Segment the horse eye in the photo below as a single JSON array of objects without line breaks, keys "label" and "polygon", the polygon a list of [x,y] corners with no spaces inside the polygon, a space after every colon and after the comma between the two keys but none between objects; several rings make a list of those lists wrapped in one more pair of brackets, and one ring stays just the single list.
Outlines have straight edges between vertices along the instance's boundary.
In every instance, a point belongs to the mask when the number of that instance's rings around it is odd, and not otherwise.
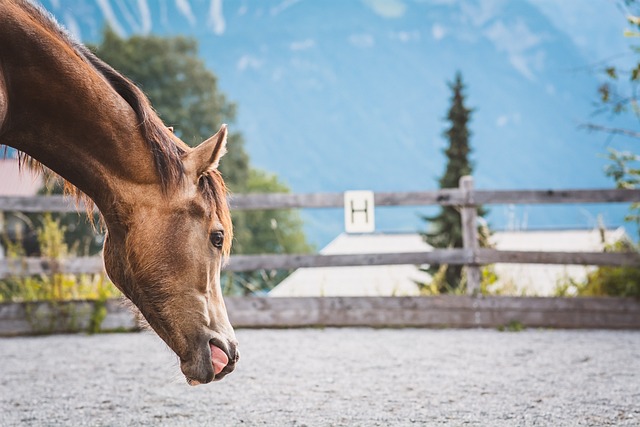
[{"label": "horse eye", "polygon": [[222,248],[224,240],[224,233],[220,231],[215,231],[210,234],[210,240],[213,246],[217,248]]}]

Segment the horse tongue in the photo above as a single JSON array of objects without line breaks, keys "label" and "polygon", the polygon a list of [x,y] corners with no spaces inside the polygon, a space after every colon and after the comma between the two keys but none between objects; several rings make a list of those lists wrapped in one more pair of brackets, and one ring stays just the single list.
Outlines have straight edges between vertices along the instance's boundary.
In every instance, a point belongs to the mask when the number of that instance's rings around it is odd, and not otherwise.
[{"label": "horse tongue", "polygon": [[219,374],[226,366],[228,363],[228,358],[226,354],[219,348],[210,343],[211,353],[211,359],[214,369],[215,375]]}]

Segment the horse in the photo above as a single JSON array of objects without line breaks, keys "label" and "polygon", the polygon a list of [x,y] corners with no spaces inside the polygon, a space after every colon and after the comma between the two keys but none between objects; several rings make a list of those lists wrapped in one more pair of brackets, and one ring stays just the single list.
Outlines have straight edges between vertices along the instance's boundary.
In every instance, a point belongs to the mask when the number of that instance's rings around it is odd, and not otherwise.
[{"label": "horse", "polygon": [[191,149],[164,125],[141,90],[68,34],[46,11],[26,0],[0,0],[0,144],[18,149],[22,161],[47,167],[62,177],[71,193],[94,204],[100,212],[106,231],[103,253],[104,267],[110,279],[139,310],[151,327],[179,358],[181,370],[190,386],[221,379],[233,371],[239,358],[238,343],[227,313],[220,285],[220,271],[229,254],[233,233],[225,184],[218,170],[219,161],[226,151],[227,126],[223,124],[217,134]]}]

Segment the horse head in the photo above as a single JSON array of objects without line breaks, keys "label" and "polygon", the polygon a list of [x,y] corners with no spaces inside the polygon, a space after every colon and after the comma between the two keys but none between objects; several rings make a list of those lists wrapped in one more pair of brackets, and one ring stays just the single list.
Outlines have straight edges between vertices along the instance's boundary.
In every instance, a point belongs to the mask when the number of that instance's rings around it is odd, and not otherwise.
[{"label": "horse head", "polygon": [[184,177],[178,183],[161,193],[153,190],[141,191],[132,198],[136,203],[128,208],[116,222],[105,215],[108,231],[104,249],[104,259],[107,272],[115,284],[139,309],[149,324],[179,357],[182,371],[190,384],[195,385],[221,379],[233,370],[238,359],[237,341],[227,315],[220,284],[220,271],[231,245],[232,229],[224,184],[217,170],[218,163],[226,150],[227,129],[224,124],[218,133],[194,149],[185,147],[181,158]]}]

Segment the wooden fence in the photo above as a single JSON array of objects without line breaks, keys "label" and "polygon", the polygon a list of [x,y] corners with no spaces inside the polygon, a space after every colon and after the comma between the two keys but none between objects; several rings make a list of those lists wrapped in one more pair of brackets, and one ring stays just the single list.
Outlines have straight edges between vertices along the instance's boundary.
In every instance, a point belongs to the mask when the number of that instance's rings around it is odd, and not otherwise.
[{"label": "wooden fence", "polygon": [[[470,177],[463,177],[459,188],[419,192],[374,193],[375,206],[456,206],[460,208],[463,225],[464,247],[414,253],[327,255],[294,254],[290,255],[234,255],[226,269],[232,271],[247,271],[261,269],[288,269],[312,267],[408,264],[463,264],[468,268],[468,296],[380,298],[376,297],[325,298],[226,298],[230,317],[234,326],[248,327],[331,326],[370,326],[493,327],[516,322],[528,326],[569,327],[640,328],[640,300],[625,298],[547,298],[483,297],[477,295],[481,265],[497,263],[523,263],[633,266],[640,265],[640,253],[505,251],[480,248],[477,239],[476,208],[480,205],[503,204],[547,204],[640,202],[640,190],[601,189],[583,190],[476,190]],[[299,208],[343,208],[344,193],[316,193],[312,194],[257,194],[235,195],[230,201],[233,210]],[[40,258],[0,259],[0,278],[59,272],[76,274],[103,272],[102,257],[79,257],[59,260]],[[33,325],[34,314],[25,317],[25,313],[39,313],[38,319],[53,319],[60,307],[47,308],[47,303],[0,304],[0,336],[38,331]],[[61,196],[36,197],[0,197],[0,211],[39,212],[83,212],[84,208]],[[110,301],[105,329],[135,325],[129,312]],[[92,302],[79,302],[80,308],[73,311],[93,313]]]},{"label": "wooden fence", "polygon": [[[234,255],[225,269],[231,271],[248,271],[262,269],[290,269],[310,267],[411,264],[455,264],[468,266],[468,292],[473,295],[479,290],[480,265],[503,263],[577,264],[586,265],[640,265],[640,255],[636,253],[508,251],[480,248],[478,244],[476,210],[479,205],[502,204],[551,204],[640,202],[640,190],[620,189],[552,190],[474,190],[471,177],[462,177],[459,188],[419,192],[379,192],[374,194],[375,206],[425,206],[429,205],[456,206],[460,208],[463,225],[463,248],[434,250],[426,252],[370,254],[330,255],[290,254]],[[343,193],[314,193],[310,194],[249,194],[233,196],[230,201],[232,210],[299,208],[341,208],[344,202]],[[77,257],[60,260],[29,258],[16,260],[6,259],[0,260],[0,279],[13,275],[49,274],[53,272],[76,273],[95,273],[104,270],[101,257]],[[41,212],[49,211],[62,212],[84,211],[84,206],[78,206],[61,196],[44,196],[40,197],[0,197],[0,211]]]},{"label": "wooden fence", "polygon": [[[441,295],[426,297],[244,297],[224,297],[232,326],[239,328],[332,327],[360,327],[497,328],[517,330],[525,327],[611,329],[640,329],[640,300],[630,298],[557,298]],[[0,336],[68,332],[129,331],[137,328],[136,314],[116,299],[104,302],[92,301],[7,303],[0,305]],[[99,325],[94,321],[104,308]]]}]

